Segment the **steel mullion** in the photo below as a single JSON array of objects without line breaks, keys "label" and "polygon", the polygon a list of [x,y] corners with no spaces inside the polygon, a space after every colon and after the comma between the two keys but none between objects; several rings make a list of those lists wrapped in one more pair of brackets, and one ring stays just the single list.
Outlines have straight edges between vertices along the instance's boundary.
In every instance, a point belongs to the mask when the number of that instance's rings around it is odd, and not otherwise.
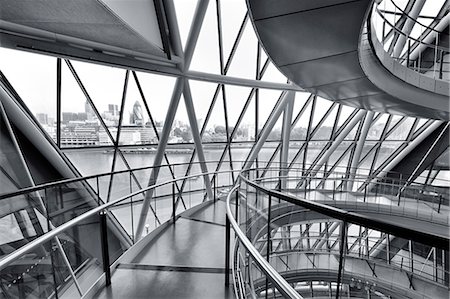
[{"label": "steel mullion", "polygon": [[[353,147],[350,153],[349,159],[347,163],[346,175],[347,179],[351,177],[352,169],[351,164],[352,166],[353,160],[356,158],[358,161],[360,157],[355,157],[355,153],[357,148],[358,141],[362,142],[360,143],[365,143],[365,137],[367,136],[362,136],[362,131],[367,115],[370,112],[366,112],[366,116],[360,121],[354,138],[352,142]],[[364,140],[360,140],[360,138],[364,138]],[[358,163],[358,162],[359,161],[355,162]]]},{"label": "steel mullion", "polygon": [[[360,163],[363,163],[370,155],[373,151],[378,149],[386,136],[387,132],[387,128],[388,129],[390,124],[393,117],[394,116],[390,115],[389,116],[385,124],[381,135],[380,136],[379,140],[377,140],[373,147],[367,151],[367,152],[360,161]],[[372,166],[369,170],[369,175],[371,172]],[[372,161],[375,160],[375,155],[374,158]],[[377,153],[374,154],[377,155]]]},{"label": "steel mullion", "polygon": [[119,145],[119,141],[122,124],[123,119],[124,109],[126,98],[127,91],[129,78],[129,70],[127,70],[125,74],[124,84],[122,98],[121,103],[121,107],[118,125],[117,127],[117,131],[116,140],[114,143],[115,147],[118,147]]},{"label": "steel mullion", "polygon": [[[330,139],[315,159],[313,163],[310,166],[307,172],[307,176],[311,172],[314,167],[323,156],[330,148],[337,138],[353,119],[360,110],[359,109],[355,109],[352,113],[345,121],[337,131],[333,139]],[[297,185],[297,189],[301,185],[301,181]]]},{"label": "steel mullion", "polygon": [[318,187],[320,187],[320,185],[324,185],[324,184],[326,180],[331,174],[338,165],[342,160],[348,152],[354,145],[352,144],[350,144],[339,157],[336,161],[331,167],[328,172],[324,172],[324,177],[320,183],[319,182]]},{"label": "steel mullion", "polygon": [[56,143],[58,148],[61,148],[61,99],[62,91],[61,86],[62,82],[61,78],[61,73],[62,67],[61,58],[57,58],[57,70],[56,74],[57,78],[56,85],[56,121],[57,125],[56,130]]},{"label": "steel mullion", "polygon": [[65,59],[65,61],[68,67],[83,93],[97,117],[102,126],[109,137],[112,143],[114,144],[114,139],[104,121],[93,102],[92,99],[88,93],[81,80],[74,68],[69,60]]},{"label": "steel mullion", "polygon": [[[255,126],[254,137],[255,143],[258,138],[259,134],[258,135],[259,123],[259,89],[256,89],[255,96]],[[258,40],[257,45],[256,65],[256,69],[255,78],[256,80],[260,80],[261,56],[261,47]],[[259,161],[258,156],[255,160],[256,169],[260,168],[259,167]],[[256,170],[256,177],[259,177],[259,172],[260,171]]]},{"label": "steel mullion", "polygon": [[[281,102],[285,94],[285,92],[282,92],[279,97],[276,103],[270,113],[264,125],[261,130],[262,133],[267,128],[268,122],[273,115],[274,115],[274,113]],[[247,163],[249,156],[251,152],[256,144],[257,140],[255,140],[255,142],[252,147],[244,163],[244,164]],[[236,131],[236,127],[233,131],[234,132]],[[259,138],[258,139],[259,141]]]},{"label": "steel mullion", "polygon": [[[246,13],[242,22],[239,30],[235,40],[224,68],[224,74],[226,74],[233,59],[244,30],[246,23],[248,19],[248,13]],[[218,84],[216,88],[214,96],[207,114],[202,128],[200,134],[202,136],[209,120],[211,114],[219,93],[221,84]],[[193,162],[195,154],[195,148],[189,161]],[[186,171],[186,176],[190,171],[191,167],[191,163],[190,163]],[[221,165],[224,154],[223,153],[219,161],[218,166]],[[186,182],[186,178],[182,183],[181,190],[183,190]],[[218,170],[221,167],[217,167]],[[215,175],[212,178],[214,179]]]},{"label": "steel mullion", "polygon": [[[135,71],[132,71],[133,76],[142,100],[145,108],[149,117],[151,125],[158,140],[159,142],[160,137],[153,117],[150,110],[146,99],[136,73]],[[176,179],[175,174],[166,153],[164,153],[164,158],[166,162],[170,172],[173,179]],[[178,182],[175,182],[175,185],[181,197],[181,191],[178,185]],[[187,208],[183,199],[181,199],[184,207]]]},{"label": "steel mullion", "polygon": [[302,173],[303,176],[305,176],[306,168],[306,163],[308,148],[309,143],[311,139],[310,132],[311,132],[311,128],[315,112],[315,108],[317,100],[317,96],[315,95],[314,95],[311,109],[310,116],[309,120],[306,134],[305,147],[303,153]]},{"label": "steel mullion", "polygon": [[[314,95],[312,93],[308,98],[308,99],[303,106],[291,125],[291,132],[302,115],[306,109],[307,105],[314,99]],[[321,125],[329,115],[334,107],[335,107],[336,103],[333,103],[318,123],[314,128],[311,133],[311,138],[316,134],[318,130]],[[278,145],[271,157],[267,166],[262,175],[263,176],[266,174],[267,170],[272,163],[281,146],[279,145]],[[300,148],[294,157],[293,162],[297,159],[299,154],[304,147],[305,149],[306,143],[306,138],[305,141]],[[289,164],[288,168],[288,172],[292,165],[292,164]]]},{"label": "steel mullion", "polygon": [[[231,139],[232,139],[237,131],[238,127],[240,126],[240,122],[241,122],[247,110],[253,96],[256,90],[256,88],[252,88],[241,112],[239,116],[235,126],[231,134]],[[261,75],[262,73],[263,75],[266,70],[268,65],[269,59],[267,59],[261,71]],[[217,170],[219,169],[221,164],[223,161],[224,154],[226,150],[226,148],[225,148],[218,165],[217,166]]]}]

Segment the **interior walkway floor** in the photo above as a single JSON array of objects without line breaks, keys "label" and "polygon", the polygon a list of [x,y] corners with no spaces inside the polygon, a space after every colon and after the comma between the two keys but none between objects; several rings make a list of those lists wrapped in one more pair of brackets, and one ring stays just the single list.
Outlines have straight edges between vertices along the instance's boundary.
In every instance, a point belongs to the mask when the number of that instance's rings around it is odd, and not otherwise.
[{"label": "interior walkway floor", "polygon": [[132,258],[130,263],[119,263],[116,270],[112,275],[111,286],[102,289],[93,297],[98,298],[209,298],[234,298],[233,288],[225,288],[225,269],[224,265],[225,237],[225,202],[220,200],[213,204],[209,204],[200,210],[193,212],[187,211],[179,217],[174,225],[169,225],[157,236],[152,239],[136,256]]}]

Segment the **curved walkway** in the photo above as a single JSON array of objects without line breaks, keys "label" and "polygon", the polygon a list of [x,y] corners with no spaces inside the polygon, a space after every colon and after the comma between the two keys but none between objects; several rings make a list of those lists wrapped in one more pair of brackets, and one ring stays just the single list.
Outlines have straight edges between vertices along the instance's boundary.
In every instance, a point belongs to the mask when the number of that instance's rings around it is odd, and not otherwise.
[{"label": "curved walkway", "polygon": [[185,212],[177,219],[174,225],[170,223],[148,235],[125,254],[121,257],[113,274],[110,287],[102,288],[93,298],[205,298],[234,298],[232,286],[225,288],[225,269],[224,265],[225,257],[225,202],[220,200],[214,203],[208,202],[198,207]]},{"label": "curved walkway", "polygon": [[[369,42],[367,33],[363,29],[368,11],[372,6],[373,0],[345,0],[289,1],[249,0],[248,5],[253,24],[260,40],[268,55],[283,74],[297,85],[321,97],[362,109],[437,119],[448,120],[450,115],[447,103],[448,93],[444,95],[423,87],[418,84],[414,85],[396,72],[392,73],[383,66]],[[448,89],[446,82],[412,73],[411,75],[434,86],[438,81]],[[394,65],[394,60],[386,56],[390,63]]]}]

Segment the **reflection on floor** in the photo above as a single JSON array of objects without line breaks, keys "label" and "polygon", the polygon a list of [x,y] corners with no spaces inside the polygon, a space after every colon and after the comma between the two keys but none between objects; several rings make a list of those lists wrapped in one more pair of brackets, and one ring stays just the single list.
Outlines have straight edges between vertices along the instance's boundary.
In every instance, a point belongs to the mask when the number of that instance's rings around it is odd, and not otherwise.
[{"label": "reflection on floor", "polygon": [[140,253],[136,255],[130,263],[120,263],[112,277],[112,283],[110,287],[100,290],[95,298],[206,298],[234,298],[232,287],[228,288],[224,287],[225,271],[224,267],[225,209],[225,202],[221,200],[196,212],[190,213],[185,213],[176,221],[175,225],[170,225],[158,236],[148,244],[144,248]]}]

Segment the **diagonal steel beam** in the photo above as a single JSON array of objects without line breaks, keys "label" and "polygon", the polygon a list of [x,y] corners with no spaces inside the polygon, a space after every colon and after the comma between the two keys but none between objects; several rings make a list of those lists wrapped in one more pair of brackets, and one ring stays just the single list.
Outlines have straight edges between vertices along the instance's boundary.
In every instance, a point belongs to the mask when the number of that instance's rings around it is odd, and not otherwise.
[{"label": "diagonal steel beam", "polygon": [[204,177],[203,175],[207,195],[210,200],[214,199],[212,190],[211,186],[211,182],[209,178],[207,164],[206,166],[205,159],[201,138],[199,130],[196,116],[190,87],[188,80],[185,80],[183,88],[183,92],[185,101],[185,104],[191,129],[192,134],[194,141],[199,162],[202,173],[204,173]]},{"label": "diagonal steel beam", "polygon": [[357,167],[358,167],[364,145],[366,141],[367,136],[369,129],[371,126],[374,114],[374,112],[372,111],[368,111],[365,116],[364,120],[363,121],[363,127],[358,139],[352,161],[351,161],[349,178],[347,186],[347,191],[352,191],[353,187],[353,182],[356,175]]},{"label": "diagonal steel beam", "polygon": [[288,170],[287,171],[288,163],[288,159],[290,140],[291,126],[293,111],[295,96],[294,92],[291,97],[290,96],[283,114],[282,137],[282,143],[280,159],[280,178],[281,176],[280,186],[281,190],[286,189],[286,178]]},{"label": "diagonal steel beam", "polygon": [[[148,185],[150,186],[156,183],[158,177],[161,164],[169,137],[178,106],[184,86],[184,79],[180,76],[176,81],[169,106],[155,157],[153,163],[154,167],[151,172]],[[180,68],[184,71],[189,68],[200,31],[206,12],[210,0],[202,0],[198,2],[194,15],[192,24],[189,33],[185,49],[184,58],[184,63],[180,63]],[[182,50],[181,41],[177,24],[175,10],[172,1],[167,1],[166,6],[167,17],[171,32],[171,41],[177,56],[182,53],[176,53]],[[135,240],[141,239],[153,193],[153,189],[146,193],[144,198],[138,223],[136,230]]]},{"label": "diagonal steel beam", "polygon": [[295,95],[293,91],[288,91],[284,93],[284,94],[279,104],[275,109],[267,121],[266,125],[261,132],[260,136],[258,140],[252,148],[246,161],[242,168],[242,170],[250,169],[259,152],[263,146],[274,126],[277,121],[289,102],[291,102]]}]

